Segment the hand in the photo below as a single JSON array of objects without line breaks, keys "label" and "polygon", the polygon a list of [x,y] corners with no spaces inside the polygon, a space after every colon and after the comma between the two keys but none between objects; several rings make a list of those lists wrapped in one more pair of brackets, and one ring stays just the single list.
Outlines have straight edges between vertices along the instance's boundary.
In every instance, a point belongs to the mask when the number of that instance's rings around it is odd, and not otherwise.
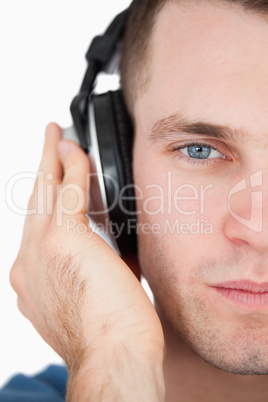
[{"label": "hand", "polygon": [[38,211],[26,217],[20,250],[11,271],[10,280],[12,286],[18,295],[18,308],[32,323],[42,337],[65,361],[70,369],[78,367],[92,355],[92,351],[99,351],[103,354],[120,344],[126,346],[137,354],[152,355],[159,354],[161,360],[164,347],[164,339],[161,325],[153,306],[135,275],[117,254],[97,235],[88,226],[88,221],[85,215],[88,203],[88,185],[90,169],[88,159],[84,152],[73,142],[61,139],[61,130],[56,124],[50,124],[47,128],[44,149],[37,179],[28,206],[28,211]]}]

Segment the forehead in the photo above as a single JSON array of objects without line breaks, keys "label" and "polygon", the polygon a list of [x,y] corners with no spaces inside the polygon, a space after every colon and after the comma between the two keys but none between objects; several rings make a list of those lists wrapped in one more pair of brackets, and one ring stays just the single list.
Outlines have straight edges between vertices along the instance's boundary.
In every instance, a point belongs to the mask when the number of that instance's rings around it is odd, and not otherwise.
[{"label": "forehead", "polygon": [[183,114],[197,120],[201,119],[209,121],[213,118],[213,122],[224,125],[231,124],[236,129],[246,128],[250,130],[255,129],[257,121],[261,115],[260,130],[268,129],[268,19],[262,18],[254,14],[247,13],[237,6],[213,4],[201,1],[181,4],[169,3],[160,12],[156,22],[151,43],[150,56],[150,82],[147,91],[138,99],[135,112],[137,117],[146,129],[150,129],[157,119],[176,113]]}]

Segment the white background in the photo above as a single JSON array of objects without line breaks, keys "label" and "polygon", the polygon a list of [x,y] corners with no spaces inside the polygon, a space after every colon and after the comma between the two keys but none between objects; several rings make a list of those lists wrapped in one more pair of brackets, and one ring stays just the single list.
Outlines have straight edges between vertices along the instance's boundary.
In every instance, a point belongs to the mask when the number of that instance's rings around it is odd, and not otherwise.
[{"label": "white background", "polygon": [[[42,151],[45,126],[49,121],[56,121],[63,127],[69,126],[71,122],[69,106],[72,99],[79,89],[86,65],[84,57],[90,41],[93,36],[102,32],[114,16],[129,5],[130,0],[74,0],[10,0],[0,2],[0,116],[1,144],[0,149],[1,177],[1,254],[0,277],[0,386],[12,375],[18,372],[30,374],[43,369],[47,364],[62,361],[35,331],[31,324],[18,312],[16,304],[16,296],[9,283],[9,272],[19,249],[23,226],[24,218],[12,211],[5,200],[5,188],[12,176],[24,172],[36,173]],[[34,184],[32,179],[19,180],[14,188],[13,197],[18,207],[25,209]]]}]

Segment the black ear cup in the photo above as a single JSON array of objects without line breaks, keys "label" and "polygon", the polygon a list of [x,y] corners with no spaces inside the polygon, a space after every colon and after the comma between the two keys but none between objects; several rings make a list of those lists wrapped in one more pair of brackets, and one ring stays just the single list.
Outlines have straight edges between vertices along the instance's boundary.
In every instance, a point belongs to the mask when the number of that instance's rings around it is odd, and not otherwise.
[{"label": "black ear cup", "polygon": [[95,120],[97,138],[104,181],[110,219],[112,223],[116,223],[120,235],[116,240],[120,251],[123,254],[136,251],[136,223],[135,198],[132,171],[132,156],[133,134],[133,127],[124,103],[122,92],[120,90],[113,92],[109,92],[99,95],[94,95],[92,98]]}]

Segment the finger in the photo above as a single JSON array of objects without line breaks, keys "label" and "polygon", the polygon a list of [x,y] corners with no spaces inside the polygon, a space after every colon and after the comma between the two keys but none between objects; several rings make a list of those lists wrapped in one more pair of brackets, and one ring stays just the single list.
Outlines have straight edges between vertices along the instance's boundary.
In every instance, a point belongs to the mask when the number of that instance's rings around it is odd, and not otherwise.
[{"label": "finger", "polygon": [[69,140],[62,140],[59,144],[59,154],[62,164],[64,174],[61,189],[57,194],[57,199],[53,219],[57,219],[57,226],[64,226],[64,222],[70,217],[75,218],[77,222],[81,222],[85,223],[87,220],[85,216],[88,207],[89,191],[89,179],[90,169],[88,156],[85,153],[77,144]]},{"label": "finger", "polygon": [[22,245],[27,244],[33,237],[37,243],[43,236],[52,218],[54,210],[54,205],[56,200],[57,186],[61,183],[62,177],[62,169],[57,150],[58,143],[61,139],[61,128],[53,122],[47,126],[44,147],[42,157],[39,167],[38,174],[34,187],[33,192],[28,203],[27,214],[25,221],[22,241]]},{"label": "finger", "polygon": [[[38,171],[38,176],[35,183],[32,195],[29,201],[28,208],[33,209],[38,209],[38,202],[44,200],[40,198],[45,193],[48,185],[55,185],[60,183],[62,179],[62,170],[61,163],[59,159],[57,150],[58,144],[61,140],[62,130],[58,125],[54,123],[50,123],[46,129],[44,146],[41,160]],[[56,190],[53,193],[53,199],[55,202],[56,196]]]}]

